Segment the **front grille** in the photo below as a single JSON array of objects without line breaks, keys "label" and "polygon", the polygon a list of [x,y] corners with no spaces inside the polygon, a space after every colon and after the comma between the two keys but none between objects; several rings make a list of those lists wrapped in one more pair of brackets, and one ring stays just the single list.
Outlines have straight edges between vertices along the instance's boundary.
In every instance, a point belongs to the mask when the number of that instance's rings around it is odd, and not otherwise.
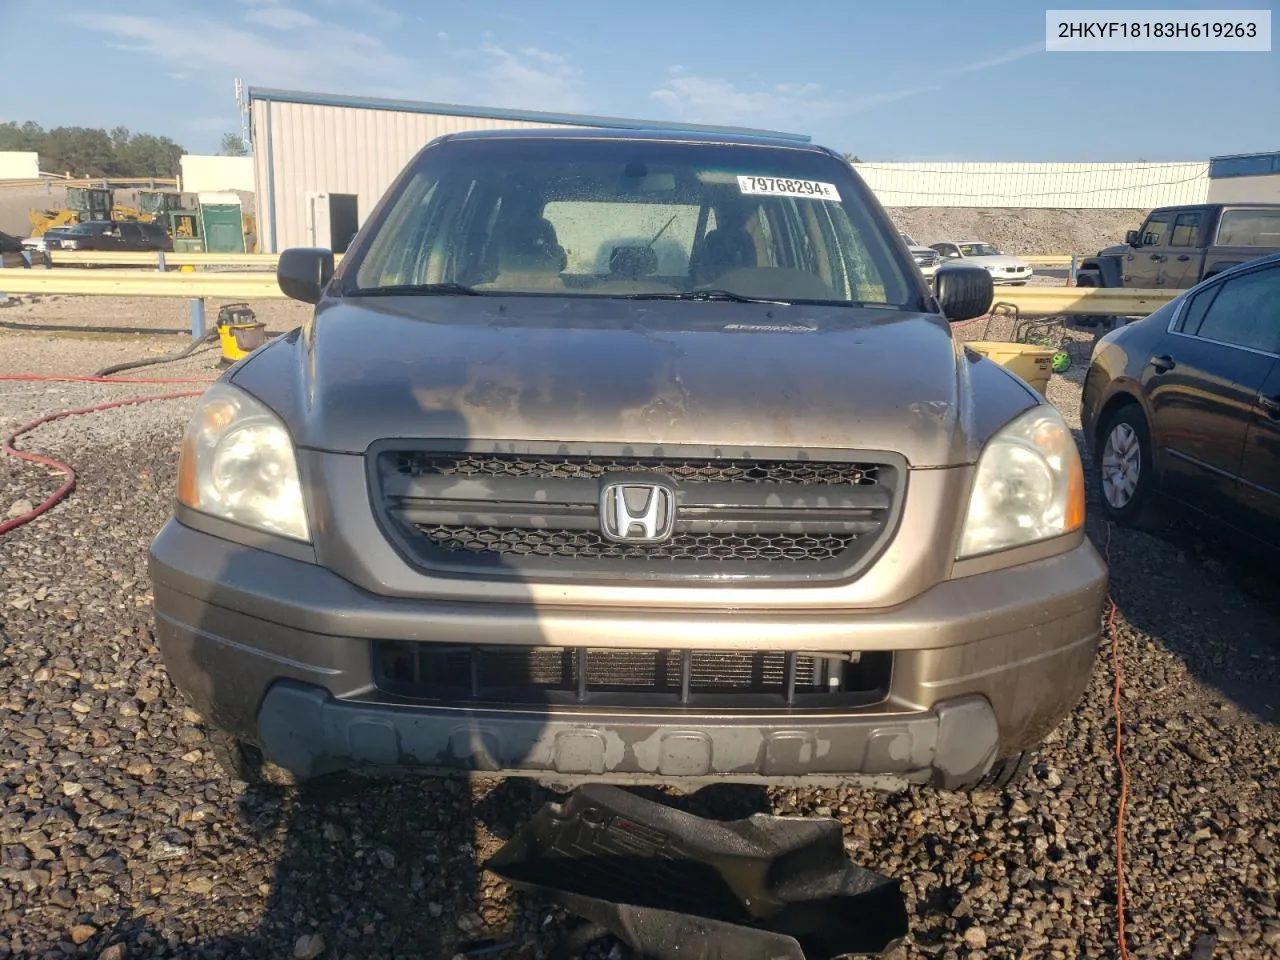
[{"label": "front grille", "polygon": [[526,704],[661,707],[735,706],[744,708],[795,707],[878,702],[887,694],[893,655],[882,652],[857,655],[793,653],[770,651],[695,651],[659,649],[567,648],[436,644],[381,640],[374,644],[375,675],[380,690],[412,699]]},{"label": "front grille", "polygon": [[668,541],[653,546],[612,542],[593,530],[526,529],[510,527],[435,525],[421,524],[416,527],[435,545],[447,551],[477,554],[490,553],[499,556],[623,560],[675,561],[697,560],[707,562],[738,560],[750,562],[777,561],[799,563],[830,560],[839,557],[855,540],[854,535],[830,535],[812,536],[781,534],[754,536],[706,533],[677,533]]},{"label": "front grille", "polygon": [[857,464],[783,460],[773,461],[666,458],[564,456],[539,457],[511,455],[449,456],[402,452],[395,455],[395,471],[405,476],[504,477],[550,479],[597,479],[612,473],[657,473],[676,481],[738,483],[787,483],[811,485],[875,485],[880,467],[876,464]]},{"label": "front grille", "polygon": [[[626,456],[617,454],[448,452],[395,448],[376,452],[369,458],[374,499],[388,534],[409,560],[434,572],[528,579],[582,578],[667,580],[814,579],[851,576],[882,544],[895,519],[905,470],[893,457],[834,459],[791,457]],[[670,535],[654,544],[611,540],[602,528],[601,495],[608,482],[661,483],[673,497]]]}]

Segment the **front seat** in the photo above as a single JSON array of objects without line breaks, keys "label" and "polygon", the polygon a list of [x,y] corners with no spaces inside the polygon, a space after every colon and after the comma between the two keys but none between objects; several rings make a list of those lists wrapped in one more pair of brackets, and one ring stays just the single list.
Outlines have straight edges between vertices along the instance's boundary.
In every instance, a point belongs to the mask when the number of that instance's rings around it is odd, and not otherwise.
[{"label": "front seat", "polygon": [[497,275],[492,281],[476,286],[530,290],[556,290],[564,288],[559,275],[567,264],[567,254],[559,244],[557,234],[551,222],[535,211],[523,211],[519,214],[501,218],[494,231],[497,256]]},{"label": "front seat", "polygon": [[754,239],[745,229],[731,230],[727,229],[714,229],[707,233],[702,243],[696,252],[691,264],[692,279],[695,286],[705,285],[730,270],[758,266]]}]

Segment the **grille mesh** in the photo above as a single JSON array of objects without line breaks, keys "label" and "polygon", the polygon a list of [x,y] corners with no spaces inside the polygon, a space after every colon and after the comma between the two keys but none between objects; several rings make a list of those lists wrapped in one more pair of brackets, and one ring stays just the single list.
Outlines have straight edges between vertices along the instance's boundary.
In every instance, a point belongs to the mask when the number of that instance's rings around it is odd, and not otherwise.
[{"label": "grille mesh", "polygon": [[853,534],[793,535],[788,534],[740,535],[677,532],[669,541],[654,545],[616,543],[591,530],[557,530],[502,527],[439,525],[418,525],[417,529],[437,547],[451,552],[506,557],[519,556],[578,559],[684,561],[745,561],[819,562],[832,560],[847,550],[856,538]]},{"label": "grille mesh", "polygon": [[873,485],[877,483],[878,466],[874,464],[842,463],[798,460],[744,460],[563,456],[473,455],[444,456],[432,454],[401,453],[396,458],[396,471],[409,477],[429,474],[474,477],[519,477],[557,479],[595,479],[612,472],[659,473],[679,482],[770,483],[789,483],[815,485]]}]

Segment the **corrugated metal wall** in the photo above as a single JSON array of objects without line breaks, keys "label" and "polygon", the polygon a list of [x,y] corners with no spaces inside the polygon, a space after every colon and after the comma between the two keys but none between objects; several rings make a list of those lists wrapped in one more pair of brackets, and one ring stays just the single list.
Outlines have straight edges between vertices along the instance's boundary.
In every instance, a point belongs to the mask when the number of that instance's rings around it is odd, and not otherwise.
[{"label": "corrugated metal wall", "polygon": [[1144,209],[1163,205],[1205,202],[1208,194],[1208,161],[1168,163],[1023,163],[949,162],[855,163],[854,167],[886,207],[1018,207]]},{"label": "corrugated metal wall", "polygon": [[550,124],[336,106],[326,106],[257,99],[252,102],[252,125],[261,251],[270,252],[313,243],[308,224],[309,196],[319,193],[356,194],[361,225],[406,163],[430,140],[443,134],[470,130],[554,126]]},{"label": "corrugated metal wall", "polygon": [[1214,203],[1280,203],[1280,174],[1259,176],[1230,177],[1212,180],[1207,201]]}]

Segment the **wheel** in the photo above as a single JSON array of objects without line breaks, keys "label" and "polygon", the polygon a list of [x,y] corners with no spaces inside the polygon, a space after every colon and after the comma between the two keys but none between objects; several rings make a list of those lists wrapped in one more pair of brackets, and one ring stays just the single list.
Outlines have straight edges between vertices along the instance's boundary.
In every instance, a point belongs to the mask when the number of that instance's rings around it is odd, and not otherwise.
[{"label": "wheel", "polygon": [[1098,451],[1094,468],[1099,480],[1102,509],[1108,518],[1122,525],[1138,526],[1147,518],[1153,476],[1150,434],[1144,414],[1136,402],[1117,409],[1108,419],[1099,434]]},{"label": "wheel", "polygon": [[1014,756],[997,760],[987,774],[968,789],[972,791],[982,791],[1003,790],[1021,781],[1029,770],[1035,756],[1035,750],[1028,750]]},{"label": "wheel", "polygon": [[[1094,273],[1078,272],[1075,282],[1076,286],[1082,288],[1100,288],[1104,286],[1099,275]],[[1078,315],[1071,318],[1075,325],[1082,328],[1093,328],[1110,318],[1103,315]]]}]

